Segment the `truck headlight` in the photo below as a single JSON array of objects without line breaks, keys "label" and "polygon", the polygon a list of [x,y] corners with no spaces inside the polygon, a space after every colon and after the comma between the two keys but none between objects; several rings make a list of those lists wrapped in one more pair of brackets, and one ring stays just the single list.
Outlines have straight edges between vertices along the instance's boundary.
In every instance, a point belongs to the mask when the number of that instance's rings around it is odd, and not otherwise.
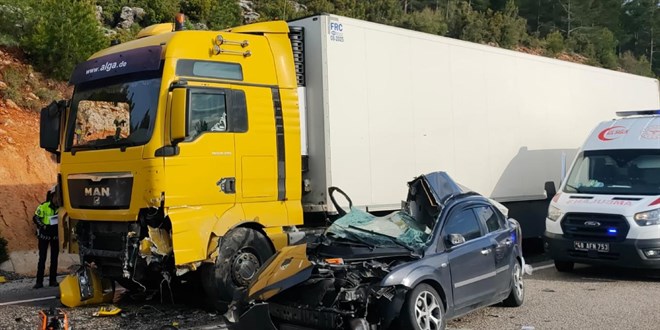
[{"label": "truck headlight", "polygon": [[551,220],[552,221],[557,221],[563,214],[563,213],[559,208],[552,206],[550,206],[549,205],[547,218]]},{"label": "truck headlight", "polygon": [[660,209],[655,209],[653,210],[637,213],[634,215],[634,219],[637,223],[638,225],[643,226],[647,226],[656,225],[660,224]]}]

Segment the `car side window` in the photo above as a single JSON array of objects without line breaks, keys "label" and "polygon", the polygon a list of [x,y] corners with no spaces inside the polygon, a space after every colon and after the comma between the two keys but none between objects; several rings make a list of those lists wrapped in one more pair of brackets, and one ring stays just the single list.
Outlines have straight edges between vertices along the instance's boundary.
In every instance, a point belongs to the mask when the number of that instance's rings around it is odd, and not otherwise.
[{"label": "car side window", "polygon": [[458,213],[451,215],[444,229],[444,235],[455,234],[461,234],[465,239],[467,241],[481,237],[481,230],[478,219],[476,217],[474,212],[470,209],[466,209],[461,211]]},{"label": "car side window", "polygon": [[500,218],[496,212],[492,208],[487,206],[478,207],[474,209],[481,221],[485,223],[489,233],[503,229],[503,224]]}]

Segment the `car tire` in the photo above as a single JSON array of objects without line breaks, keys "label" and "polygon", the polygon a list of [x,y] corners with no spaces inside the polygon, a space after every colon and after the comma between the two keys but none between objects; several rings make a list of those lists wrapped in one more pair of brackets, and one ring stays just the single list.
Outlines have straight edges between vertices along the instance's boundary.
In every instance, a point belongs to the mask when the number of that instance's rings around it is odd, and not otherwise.
[{"label": "car tire", "polygon": [[420,284],[408,293],[401,314],[401,329],[428,330],[441,330],[446,328],[445,310],[442,299],[436,290],[431,286],[427,284]]},{"label": "car tire", "polygon": [[222,238],[218,247],[218,256],[214,264],[204,265],[200,270],[204,289],[209,304],[216,310],[220,312],[225,312],[229,303],[234,300],[241,300],[247,287],[261,266],[274,252],[268,240],[261,232],[248,228],[236,228]]},{"label": "car tire", "polygon": [[569,272],[573,271],[574,267],[574,263],[572,262],[561,261],[555,260],[554,262],[555,268],[556,268],[558,272]]},{"label": "car tire", "polygon": [[516,261],[513,268],[512,272],[511,281],[511,290],[508,297],[501,303],[507,307],[518,307],[522,305],[524,301],[524,292],[523,271],[520,263]]}]

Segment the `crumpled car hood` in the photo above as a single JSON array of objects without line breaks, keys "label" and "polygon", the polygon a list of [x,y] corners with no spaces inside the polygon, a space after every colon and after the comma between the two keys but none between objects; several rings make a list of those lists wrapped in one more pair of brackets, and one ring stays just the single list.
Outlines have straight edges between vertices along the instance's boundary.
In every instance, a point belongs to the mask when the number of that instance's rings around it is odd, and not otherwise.
[{"label": "crumpled car hood", "polygon": [[312,273],[313,267],[306,254],[307,244],[298,245],[285,247],[274,255],[270,260],[266,262],[266,266],[260,270],[254,282],[249,286],[248,297],[251,300],[267,300],[282,291],[292,287],[309,279]]}]

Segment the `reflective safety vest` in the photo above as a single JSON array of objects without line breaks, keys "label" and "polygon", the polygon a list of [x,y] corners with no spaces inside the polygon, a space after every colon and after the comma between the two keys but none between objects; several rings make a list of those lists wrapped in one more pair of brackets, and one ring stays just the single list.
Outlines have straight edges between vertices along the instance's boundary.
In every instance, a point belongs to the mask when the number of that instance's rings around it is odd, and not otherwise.
[{"label": "reflective safety vest", "polygon": [[50,208],[50,202],[44,202],[37,207],[35,214],[40,220],[44,225],[58,225],[58,210]]}]

